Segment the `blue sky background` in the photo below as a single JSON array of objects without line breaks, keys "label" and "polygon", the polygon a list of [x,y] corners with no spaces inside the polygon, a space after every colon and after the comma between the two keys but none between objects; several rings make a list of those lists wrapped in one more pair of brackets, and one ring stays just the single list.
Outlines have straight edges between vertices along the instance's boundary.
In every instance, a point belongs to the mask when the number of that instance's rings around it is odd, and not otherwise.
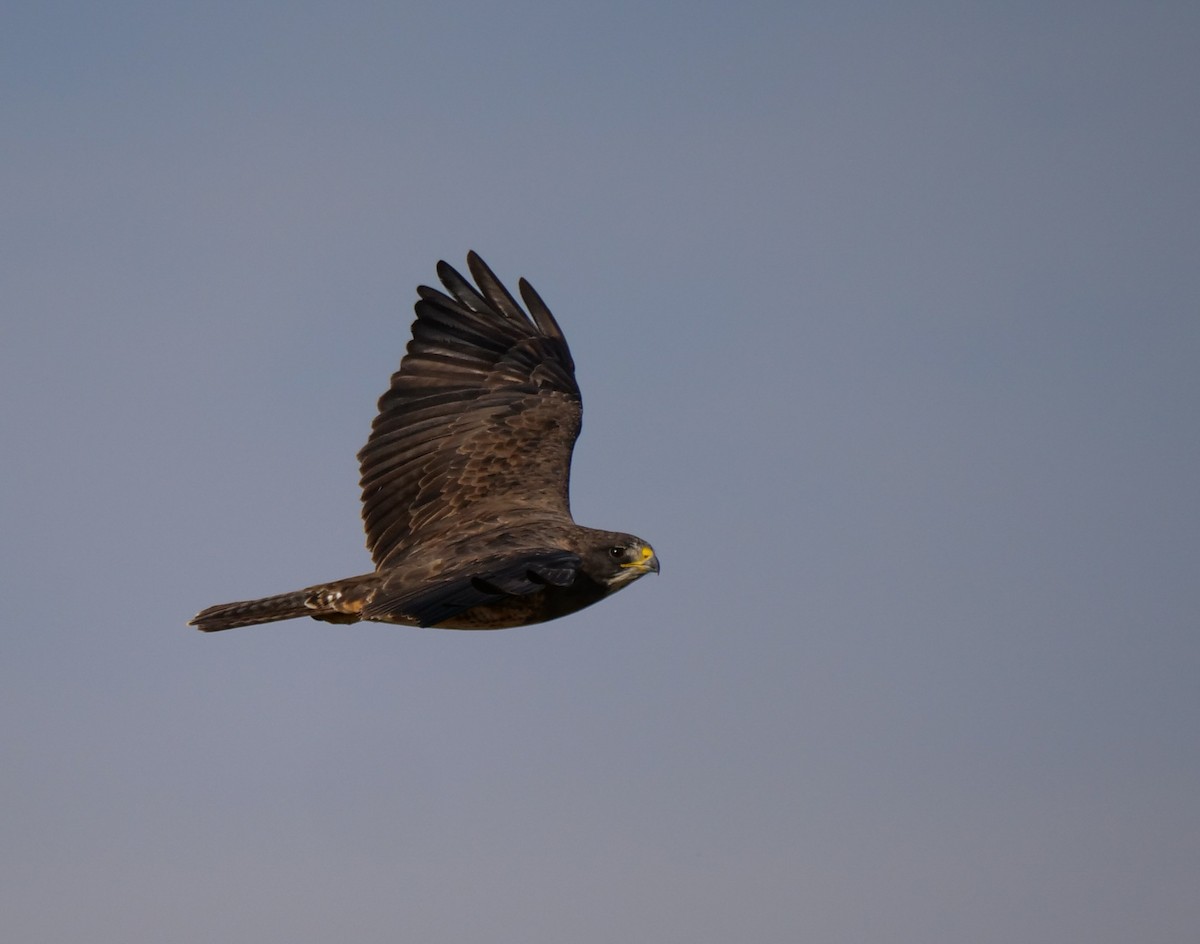
[{"label": "blue sky background", "polygon": [[[523,942],[1179,942],[1200,927],[1200,93],[1200,9],[1193,3],[237,3],[44,3],[12,7],[0,32],[0,423],[0,591],[0,924],[10,941]],[[355,456],[408,336],[414,287],[474,247],[507,280],[530,277],[570,336],[586,401],[572,496],[581,523],[637,531],[659,549],[664,571],[585,613],[537,628],[480,634],[294,622],[207,637],[183,625],[201,607],[364,571]]]}]

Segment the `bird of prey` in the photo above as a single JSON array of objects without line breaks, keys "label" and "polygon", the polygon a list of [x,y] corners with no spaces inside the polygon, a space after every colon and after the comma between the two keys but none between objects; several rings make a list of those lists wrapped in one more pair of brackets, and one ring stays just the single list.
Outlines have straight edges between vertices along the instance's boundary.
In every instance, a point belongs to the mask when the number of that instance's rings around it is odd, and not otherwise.
[{"label": "bird of prey", "polygon": [[365,532],[375,571],[261,599],[217,605],[201,611],[190,623],[206,633],[304,616],[332,623],[376,622],[457,629],[499,629],[544,622],[585,608],[660,567],[650,544],[630,534],[580,527],[570,515],[568,493],[571,456],[581,423],[581,398],[567,341],[545,302],[523,278],[518,284],[525,311],[477,254],[467,258],[474,285],[443,261],[436,272],[448,293],[420,285],[411,342],[382,399],[368,441],[359,454]]}]

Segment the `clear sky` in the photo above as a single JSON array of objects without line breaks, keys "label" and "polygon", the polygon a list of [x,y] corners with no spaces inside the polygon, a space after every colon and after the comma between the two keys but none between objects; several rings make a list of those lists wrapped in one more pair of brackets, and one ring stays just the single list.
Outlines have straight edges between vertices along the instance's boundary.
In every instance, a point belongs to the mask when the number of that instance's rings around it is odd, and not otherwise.
[{"label": "clear sky", "polygon": [[[40,942],[675,942],[1154,944],[1192,940],[1200,918],[1200,13],[1196,3],[850,3],[42,3],[11,6],[0,31],[0,502],[0,930],[7,941]],[[636,532],[655,543],[664,570],[589,611],[541,627],[479,634],[297,621],[205,637],[184,625],[199,608],[365,571],[355,456],[407,340],[415,287],[474,248],[507,280],[530,278],[570,337],[586,402],[572,501],[581,523]]]}]

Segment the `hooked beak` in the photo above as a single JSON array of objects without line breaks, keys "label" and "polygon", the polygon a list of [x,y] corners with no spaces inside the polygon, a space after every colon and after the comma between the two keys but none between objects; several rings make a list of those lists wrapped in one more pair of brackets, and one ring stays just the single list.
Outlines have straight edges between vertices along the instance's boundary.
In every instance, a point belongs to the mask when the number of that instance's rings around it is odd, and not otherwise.
[{"label": "hooked beak", "polygon": [[635,571],[639,575],[651,572],[657,574],[661,571],[658,559],[653,549],[647,545],[643,545],[641,552],[641,559],[633,562],[622,564],[621,567]]}]

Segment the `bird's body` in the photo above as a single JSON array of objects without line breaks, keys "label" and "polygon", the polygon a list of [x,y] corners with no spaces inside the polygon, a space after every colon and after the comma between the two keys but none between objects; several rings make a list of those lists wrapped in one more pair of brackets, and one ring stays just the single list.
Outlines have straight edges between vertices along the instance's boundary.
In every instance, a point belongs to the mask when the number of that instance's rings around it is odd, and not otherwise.
[{"label": "bird's body", "polygon": [[420,286],[412,341],[380,404],[369,441],[359,453],[365,530],[376,568],[373,572],[267,598],[208,607],[191,620],[199,629],[209,632],[303,616],[336,623],[368,621],[458,629],[499,629],[547,621],[588,606],[659,566],[651,546],[629,534],[582,528],[570,516],[568,494],[571,453],[580,428],[581,400],[566,339],[545,304],[524,280],[519,284],[528,315],[473,252],[467,260],[478,289],[443,261],[437,271],[449,294]]}]

